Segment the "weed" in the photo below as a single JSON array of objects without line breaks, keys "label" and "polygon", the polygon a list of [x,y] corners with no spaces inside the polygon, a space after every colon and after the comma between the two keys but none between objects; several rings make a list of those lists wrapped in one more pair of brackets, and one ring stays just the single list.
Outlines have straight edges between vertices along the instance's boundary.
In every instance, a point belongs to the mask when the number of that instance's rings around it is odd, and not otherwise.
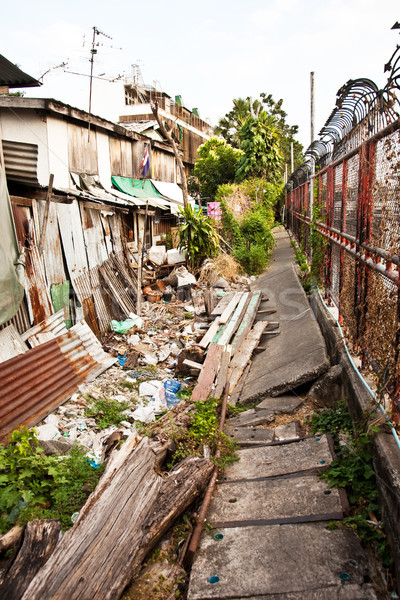
[{"label": "weed", "polygon": [[[388,567],[392,561],[386,539],[379,522],[372,518],[376,513],[379,517],[379,507],[377,503],[377,493],[375,473],[373,469],[373,454],[371,436],[379,430],[371,425],[366,432],[360,429],[354,431],[351,420],[344,403],[339,403],[336,410],[327,409],[311,416],[311,428],[313,432],[322,431],[332,434],[337,444],[337,457],[331,464],[327,470],[321,473],[321,478],[328,480],[329,487],[336,487],[345,489],[351,506],[352,515],[341,521],[341,524],[355,531],[363,543],[372,544],[384,565]],[[346,434],[347,444],[340,440],[340,434]],[[332,522],[327,528],[332,529],[338,526],[338,522]]]},{"label": "weed", "polygon": [[333,434],[335,437],[340,432],[349,433],[353,431],[353,425],[346,406],[344,402],[338,402],[336,409],[325,409],[317,413],[314,413],[311,417],[311,432],[315,433],[319,431]]},{"label": "weed", "polygon": [[72,525],[71,515],[82,507],[88,496],[94,489],[105,467],[94,469],[90,466],[83,449],[77,446],[73,447],[67,456],[45,456],[33,431],[24,428],[13,432],[9,446],[0,446],[0,532],[5,532],[16,523],[23,525],[27,522],[36,518],[58,518],[61,522],[62,528],[66,529]]},{"label": "weed", "polygon": [[237,460],[236,451],[237,445],[223,433],[219,431],[219,421],[217,413],[220,403],[218,399],[212,398],[205,401],[199,401],[195,402],[195,409],[193,415],[192,421],[188,429],[179,428],[172,433],[172,437],[175,443],[175,451],[171,463],[167,466],[171,467],[177,462],[187,456],[201,456],[204,452],[204,446],[208,446],[213,456],[218,449],[218,456],[212,459],[214,463],[220,468],[224,468],[233,461]]},{"label": "weed", "polygon": [[111,425],[119,426],[121,420],[124,420],[125,415],[122,413],[131,406],[129,402],[121,402],[111,399],[100,399],[95,401],[90,406],[85,408],[85,417],[94,417],[96,421],[97,425],[100,430],[104,429]]},{"label": "weed", "polygon": [[119,383],[119,388],[122,390],[137,391],[138,389],[138,384],[134,382],[126,380],[121,380],[120,385]]}]

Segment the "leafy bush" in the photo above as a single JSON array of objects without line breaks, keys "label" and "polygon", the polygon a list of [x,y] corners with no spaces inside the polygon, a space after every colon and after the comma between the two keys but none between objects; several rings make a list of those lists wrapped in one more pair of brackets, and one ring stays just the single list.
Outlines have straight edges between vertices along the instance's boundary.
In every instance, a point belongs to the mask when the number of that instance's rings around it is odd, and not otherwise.
[{"label": "leafy bush", "polygon": [[260,275],[267,266],[268,258],[264,246],[252,244],[248,249],[244,244],[235,250],[234,256],[248,274],[255,275]]},{"label": "leafy bush", "polygon": [[211,220],[202,214],[201,210],[197,210],[189,204],[183,209],[179,209],[184,221],[179,230],[180,241],[179,245],[179,249],[186,251],[186,255],[192,269],[198,268],[204,258],[208,258],[213,256],[219,251],[219,239],[213,224]]},{"label": "leafy bush", "polygon": [[36,518],[55,518],[61,521],[62,528],[66,529],[72,525],[71,515],[82,507],[88,496],[94,489],[104,469],[103,465],[95,469],[90,464],[85,454],[86,451],[77,446],[73,447],[67,456],[45,456],[33,431],[24,428],[20,431],[13,431],[9,446],[0,446],[0,533],[4,533],[16,523],[21,525]]}]

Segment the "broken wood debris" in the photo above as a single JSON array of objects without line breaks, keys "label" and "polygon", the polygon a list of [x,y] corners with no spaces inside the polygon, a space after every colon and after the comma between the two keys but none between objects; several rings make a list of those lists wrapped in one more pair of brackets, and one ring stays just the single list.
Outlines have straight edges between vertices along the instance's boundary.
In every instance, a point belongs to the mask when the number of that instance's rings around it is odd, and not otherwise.
[{"label": "broken wood debris", "polygon": [[98,598],[104,600],[118,600],[128,583],[138,574],[142,561],[176,519],[193,501],[204,487],[213,468],[212,464],[204,458],[189,457],[180,462],[173,470],[163,476],[159,473],[160,465],[166,454],[166,448],[144,437],[132,453],[132,446],[136,440],[127,441],[118,452],[116,461],[108,466],[103,478],[71,529],[67,531],[46,564],[34,578],[23,596],[23,600],[41,600],[45,598],[67,597],[73,600],[91,600]]}]

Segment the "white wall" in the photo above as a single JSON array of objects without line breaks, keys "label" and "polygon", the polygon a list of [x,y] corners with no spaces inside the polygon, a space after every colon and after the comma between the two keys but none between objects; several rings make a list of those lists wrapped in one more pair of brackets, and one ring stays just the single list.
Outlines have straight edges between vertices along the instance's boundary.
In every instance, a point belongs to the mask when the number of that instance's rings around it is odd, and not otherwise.
[{"label": "white wall", "polygon": [[49,166],[49,154],[48,149],[47,126],[46,118],[33,109],[14,109],[10,110],[5,108],[0,111],[3,139],[12,141],[35,144],[38,146],[38,180],[40,185],[47,186],[48,184],[50,171]]},{"label": "white wall", "polygon": [[68,135],[67,122],[61,119],[53,118],[50,116],[48,119],[48,142],[49,148],[48,152],[50,172],[54,174],[54,188],[71,188],[71,183],[69,174],[68,155]]}]

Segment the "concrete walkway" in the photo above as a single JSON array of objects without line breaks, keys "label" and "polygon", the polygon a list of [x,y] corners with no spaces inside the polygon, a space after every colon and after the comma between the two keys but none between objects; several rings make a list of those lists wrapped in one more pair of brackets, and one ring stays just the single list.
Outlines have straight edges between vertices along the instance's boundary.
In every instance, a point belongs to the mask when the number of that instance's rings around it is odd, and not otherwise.
[{"label": "concrete walkway", "polygon": [[240,460],[227,468],[218,481],[206,520],[213,527],[204,531],[191,571],[188,600],[230,599],[271,600],[374,600],[377,596],[368,580],[368,561],[355,534],[344,527],[331,531],[325,528],[329,521],[343,518],[347,505],[347,498],[318,477],[318,472],[326,468],[333,459],[332,439],[324,435],[300,439],[296,421],[274,428],[273,421],[278,413],[292,413],[305,399],[292,393],[277,397],[270,396],[316,378],[329,367],[323,339],[293,268],[293,255],[286,232],[280,230],[276,235],[278,244],[271,267],[254,285],[271,299],[265,304],[278,310],[273,320],[280,321],[282,334],[265,342],[267,349],[255,357],[245,387],[245,400],[264,398],[261,403],[227,422],[225,431],[228,436],[235,436],[241,446],[239,452]]},{"label": "concrete walkway", "polygon": [[276,313],[270,316],[260,317],[272,321],[279,321],[281,334],[274,337],[269,336],[266,342],[267,350],[253,358],[252,365],[241,398],[241,403],[249,403],[273,395],[281,394],[302,384],[315,379],[329,369],[329,362],[323,338],[306,296],[295,272],[293,248],[291,248],[288,233],[283,228],[274,230],[277,245],[273,254],[270,267],[254,282],[253,289],[260,289],[269,300],[261,304],[260,309],[276,309]]}]

